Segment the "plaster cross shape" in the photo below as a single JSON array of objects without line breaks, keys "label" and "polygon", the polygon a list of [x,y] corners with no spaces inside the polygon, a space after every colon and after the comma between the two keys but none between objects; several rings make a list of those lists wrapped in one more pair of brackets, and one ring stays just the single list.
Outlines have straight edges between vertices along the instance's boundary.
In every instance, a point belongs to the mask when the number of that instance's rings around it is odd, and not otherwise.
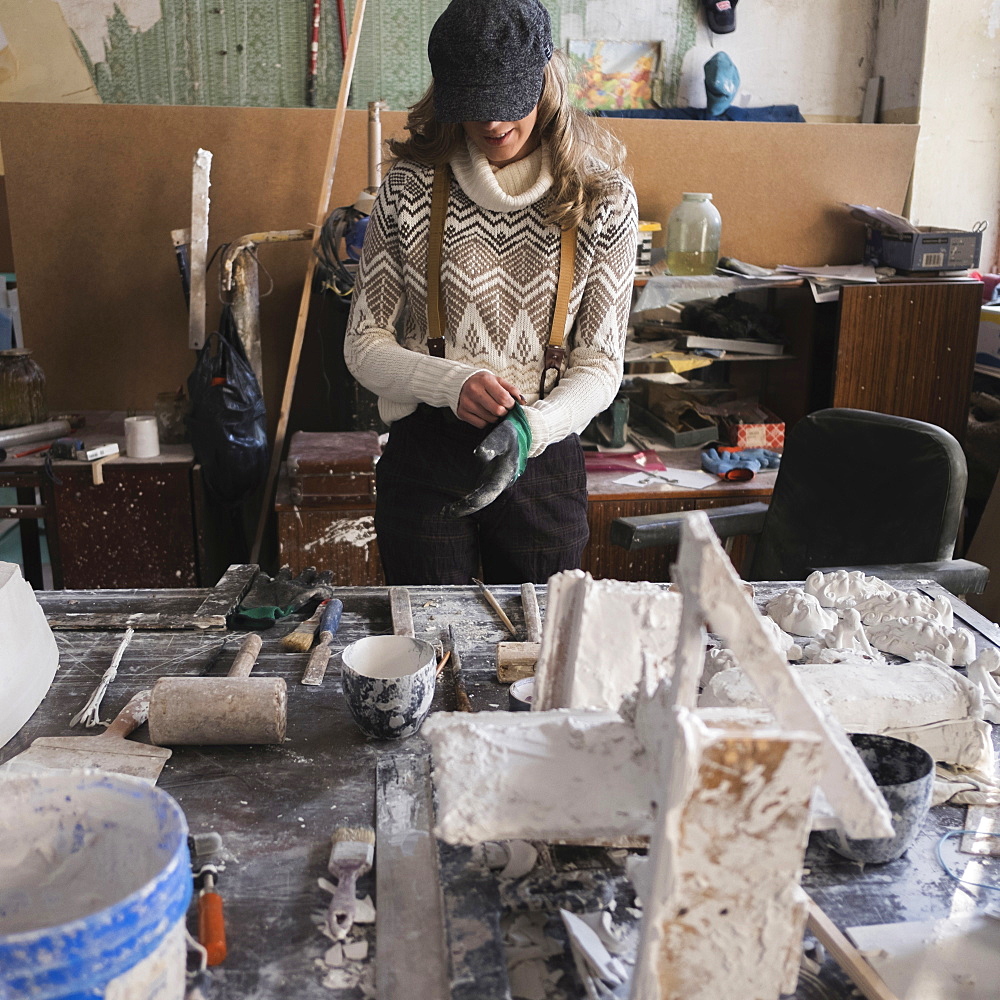
[{"label": "plaster cross shape", "polygon": [[[645,904],[638,960],[631,993],[633,1000],[704,1000],[729,994],[769,998],[793,990],[806,907],[798,884],[810,823],[810,800],[819,785],[850,837],[889,836],[893,828],[885,803],[841,728],[812,704],[743,588],[704,515],[696,513],[684,526],[677,570],[683,596],[671,682],[650,680],[646,671],[630,718],[609,710],[565,710],[432,716],[422,730],[432,746],[438,800],[437,835],[454,844],[513,838],[612,844],[647,837],[651,845],[652,889]],[[704,657],[704,620],[734,652],[778,722],[763,729],[731,714],[693,711]],[[555,657],[550,669],[570,671],[570,679],[550,677],[550,688],[572,699],[572,662]],[[552,621],[551,609],[543,644],[574,620]],[[562,649],[574,647],[572,633],[555,635]],[[732,961],[718,962],[721,949],[732,949]]]}]

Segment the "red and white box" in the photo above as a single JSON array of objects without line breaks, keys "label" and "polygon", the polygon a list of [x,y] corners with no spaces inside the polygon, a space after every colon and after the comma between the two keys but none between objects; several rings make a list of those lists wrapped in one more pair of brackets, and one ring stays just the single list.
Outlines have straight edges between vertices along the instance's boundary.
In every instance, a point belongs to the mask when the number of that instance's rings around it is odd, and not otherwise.
[{"label": "red and white box", "polygon": [[733,446],[741,448],[762,448],[775,451],[783,451],[785,435],[785,424],[775,414],[761,408],[765,418],[759,422],[742,422],[724,417],[723,423],[729,443]]}]

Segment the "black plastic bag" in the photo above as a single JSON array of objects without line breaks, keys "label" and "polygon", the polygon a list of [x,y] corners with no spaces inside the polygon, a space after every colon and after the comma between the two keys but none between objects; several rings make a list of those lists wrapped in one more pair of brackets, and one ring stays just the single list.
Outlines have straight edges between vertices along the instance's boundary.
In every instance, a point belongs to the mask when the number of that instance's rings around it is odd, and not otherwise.
[{"label": "black plastic bag", "polygon": [[203,479],[210,496],[225,506],[237,506],[263,483],[267,473],[269,460],[265,405],[257,380],[238,335],[230,307],[225,305],[220,318],[219,330],[208,338],[204,347],[199,351],[197,363],[187,382],[191,408],[187,421],[190,439],[197,461],[201,464]]}]

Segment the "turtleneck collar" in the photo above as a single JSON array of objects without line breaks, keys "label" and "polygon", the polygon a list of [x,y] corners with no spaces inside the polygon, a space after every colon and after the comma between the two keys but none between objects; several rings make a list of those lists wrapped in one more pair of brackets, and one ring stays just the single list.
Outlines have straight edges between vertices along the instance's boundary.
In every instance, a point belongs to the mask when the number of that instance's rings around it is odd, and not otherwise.
[{"label": "turtleneck collar", "polygon": [[519,210],[538,201],[548,190],[552,183],[549,151],[544,143],[524,159],[494,171],[485,154],[472,143],[467,141],[464,149],[460,149],[452,158],[451,167],[460,186],[471,199],[483,208],[491,211],[504,212]]}]

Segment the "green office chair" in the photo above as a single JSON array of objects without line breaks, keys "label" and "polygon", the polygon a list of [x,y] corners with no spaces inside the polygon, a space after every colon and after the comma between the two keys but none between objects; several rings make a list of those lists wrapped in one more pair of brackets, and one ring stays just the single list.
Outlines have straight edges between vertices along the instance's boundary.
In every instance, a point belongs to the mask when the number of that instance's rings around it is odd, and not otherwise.
[{"label": "green office chair", "polygon": [[[913,419],[854,409],[828,409],[815,412],[796,424],[788,438],[770,505],[756,503],[705,511],[721,539],[742,534],[758,535],[747,580],[803,580],[812,570],[851,569],[888,579],[932,579],[956,595],[984,591],[990,573],[984,565],[952,557],[961,517],[967,479],[965,455],[956,439],[940,427]],[[620,518],[611,523],[611,542],[630,550],[678,543],[684,513]]]}]

